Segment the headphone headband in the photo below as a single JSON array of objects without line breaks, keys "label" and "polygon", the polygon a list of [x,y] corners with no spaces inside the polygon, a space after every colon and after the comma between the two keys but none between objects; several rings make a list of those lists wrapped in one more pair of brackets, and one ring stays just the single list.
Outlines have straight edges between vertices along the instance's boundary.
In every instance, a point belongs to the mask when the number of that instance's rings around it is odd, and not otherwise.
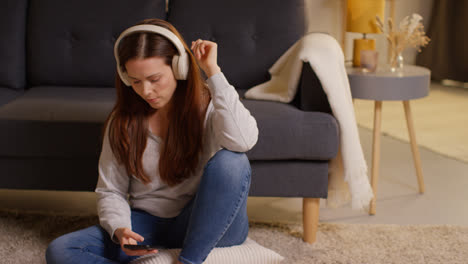
[{"label": "headphone headband", "polygon": [[146,24],[140,25],[133,26],[129,28],[122,32],[116,41],[114,47],[114,54],[117,66],[117,71],[121,79],[127,86],[131,85],[130,81],[126,72],[120,67],[120,63],[118,55],[118,48],[121,40],[125,37],[135,32],[150,32],[162,35],[163,36],[172,42],[178,51],[179,55],[175,55],[173,59],[172,67],[174,75],[177,80],[186,80],[188,72],[188,56],[183,45],[181,41],[174,33],[167,29],[163,27],[155,25]]}]

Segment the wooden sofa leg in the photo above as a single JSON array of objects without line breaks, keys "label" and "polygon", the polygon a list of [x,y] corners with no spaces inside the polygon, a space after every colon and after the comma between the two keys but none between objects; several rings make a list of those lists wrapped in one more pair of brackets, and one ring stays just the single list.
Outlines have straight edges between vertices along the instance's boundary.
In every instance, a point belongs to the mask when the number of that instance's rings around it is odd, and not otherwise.
[{"label": "wooden sofa leg", "polygon": [[316,240],[316,235],[318,228],[319,216],[320,202],[320,198],[303,198],[303,223],[304,235],[303,240],[308,243],[313,244]]}]

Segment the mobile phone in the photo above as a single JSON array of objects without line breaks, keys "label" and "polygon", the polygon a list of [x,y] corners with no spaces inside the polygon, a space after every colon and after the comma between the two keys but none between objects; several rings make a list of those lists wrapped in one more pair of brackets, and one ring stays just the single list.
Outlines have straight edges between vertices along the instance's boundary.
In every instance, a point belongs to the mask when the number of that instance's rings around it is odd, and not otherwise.
[{"label": "mobile phone", "polygon": [[146,245],[134,245],[126,244],[125,243],[124,248],[132,250],[148,250],[148,251],[156,249],[160,249],[161,248],[160,246]]}]

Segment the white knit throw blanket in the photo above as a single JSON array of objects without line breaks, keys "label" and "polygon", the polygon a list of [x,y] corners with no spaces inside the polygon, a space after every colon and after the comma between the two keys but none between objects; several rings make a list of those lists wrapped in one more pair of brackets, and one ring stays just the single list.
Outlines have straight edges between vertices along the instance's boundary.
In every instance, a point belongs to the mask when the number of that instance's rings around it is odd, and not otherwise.
[{"label": "white knit throw blanket", "polygon": [[251,99],[269,100],[287,103],[291,102],[295,95],[302,70],[303,62],[308,62],[319,79],[326,94],[334,116],[338,121],[340,133],[340,140],[339,155],[330,161],[328,194],[327,205],[331,207],[341,206],[349,202],[349,191],[351,195],[351,203],[353,209],[366,209],[373,196],[373,192],[369,183],[367,172],[367,167],[359,137],[352,101],[349,83],[344,63],[344,56],[341,48],[337,41],[329,35],[321,33],[310,33],[303,37],[287,50],[269,70],[271,80],[251,88],[246,92],[245,97]]}]

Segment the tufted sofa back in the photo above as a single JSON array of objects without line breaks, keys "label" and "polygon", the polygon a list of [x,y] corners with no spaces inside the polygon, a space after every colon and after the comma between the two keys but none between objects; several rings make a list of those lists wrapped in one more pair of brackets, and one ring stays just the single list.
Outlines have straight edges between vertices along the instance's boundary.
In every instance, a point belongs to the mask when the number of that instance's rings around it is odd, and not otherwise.
[{"label": "tufted sofa back", "polygon": [[25,48],[26,32],[27,0],[4,0],[0,9],[0,30],[1,34],[0,41],[0,88],[5,88],[13,90],[22,90],[25,86],[26,82],[25,69],[26,65]]},{"label": "tufted sofa back", "polygon": [[141,20],[148,18],[155,18],[166,19],[166,5],[165,0],[141,0],[137,1],[123,0],[84,0],[74,1],[52,0],[30,0],[28,9],[27,42],[27,66],[28,80],[32,86],[47,85],[74,86],[114,87],[115,65],[113,54],[113,44],[120,33],[126,28]]},{"label": "tufted sofa back", "polygon": [[219,45],[219,56],[218,61],[228,79],[236,88],[245,89],[269,79],[268,69],[289,47],[303,35],[305,27],[303,9],[305,0],[196,0],[169,0],[169,9],[166,13],[166,0],[141,0],[137,1],[123,0],[69,0],[5,0],[4,7],[0,11],[0,27],[2,34],[0,41],[0,86],[3,90],[20,91],[28,87],[39,86],[114,87],[115,63],[113,56],[113,45],[120,32],[139,21],[148,18],[166,19],[178,29],[188,43],[199,38],[216,41]]},{"label": "tufted sofa back", "polygon": [[188,43],[199,38],[216,41],[219,45],[218,62],[227,78],[237,89],[246,89],[269,79],[268,70],[279,57],[305,33],[304,7],[304,0],[230,0],[226,1],[214,0],[169,0],[168,21],[178,29]]}]

